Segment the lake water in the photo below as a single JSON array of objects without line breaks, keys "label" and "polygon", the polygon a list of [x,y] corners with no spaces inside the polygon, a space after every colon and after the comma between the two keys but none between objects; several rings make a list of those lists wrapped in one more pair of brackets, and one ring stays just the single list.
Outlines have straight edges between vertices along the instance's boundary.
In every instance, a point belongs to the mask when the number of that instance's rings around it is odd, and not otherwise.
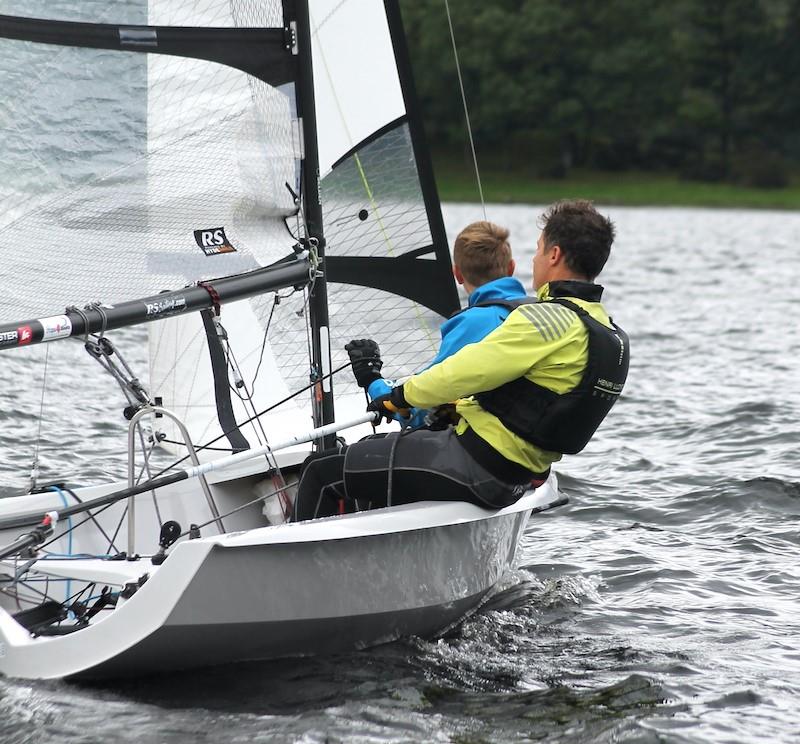
[{"label": "lake water", "polygon": [[[409,640],[373,650],[330,658],[270,662],[108,686],[0,681],[0,741],[5,743],[176,742],[701,742],[798,741],[797,706],[800,694],[800,454],[800,335],[792,315],[800,294],[800,213],[608,208],[619,236],[604,276],[606,307],[631,336],[632,364],[625,395],[584,453],[564,459],[557,469],[570,506],[534,518],[526,531],[517,566],[490,605],[442,641]],[[50,353],[41,444],[43,475],[84,473],[87,479],[123,474],[123,461],[114,453],[122,439],[118,391],[83,358],[79,345]],[[45,346],[0,356],[0,496],[18,492],[26,483],[38,427]],[[488,217],[510,227],[521,279],[529,284],[539,208],[490,206]],[[461,205],[444,209],[449,233],[482,216],[480,207]],[[142,331],[134,330],[125,346],[129,362],[146,370]]]}]

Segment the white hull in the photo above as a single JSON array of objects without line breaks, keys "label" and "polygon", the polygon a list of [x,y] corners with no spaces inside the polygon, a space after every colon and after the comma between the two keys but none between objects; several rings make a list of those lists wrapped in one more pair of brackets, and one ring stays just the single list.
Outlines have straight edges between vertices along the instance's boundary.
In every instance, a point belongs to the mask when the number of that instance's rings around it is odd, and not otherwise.
[{"label": "white hull", "polygon": [[[560,499],[554,475],[545,485],[508,508],[492,512],[462,502],[426,502],[301,523],[262,527],[178,542],[159,567],[146,556],[134,561],[112,561],[86,558],[40,560],[33,568],[41,577],[70,578],[73,582],[92,581],[118,589],[148,573],[148,580],[130,598],[96,615],[88,626],[64,636],[35,636],[16,622],[8,609],[0,609],[0,673],[21,678],[113,677],[300,654],[322,653],[379,644],[407,635],[430,636],[452,624],[477,606],[512,563],[519,539],[531,510],[541,510]],[[0,518],[9,514],[15,498],[0,506]]]}]

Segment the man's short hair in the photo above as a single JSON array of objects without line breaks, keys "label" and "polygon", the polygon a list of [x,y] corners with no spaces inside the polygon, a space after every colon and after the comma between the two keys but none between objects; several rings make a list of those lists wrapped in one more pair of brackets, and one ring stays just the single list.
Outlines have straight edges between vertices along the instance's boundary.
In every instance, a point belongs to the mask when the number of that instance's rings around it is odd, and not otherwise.
[{"label": "man's short hair", "polygon": [[487,221],[478,221],[467,226],[457,236],[454,246],[454,263],[460,270],[465,280],[470,284],[477,287],[495,279],[508,276],[508,269],[512,256],[509,240],[509,230]]},{"label": "man's short hair", "polygon": [[593,281],[601,272],[609,256],[611,247],[615,237],[615,228],[610,219],[599,214],[590,200],[561,200],[550,206],[540,218],[540,226],[543,232],[545,251],[558,244],[564,253],[567,266],[575,273]]}]

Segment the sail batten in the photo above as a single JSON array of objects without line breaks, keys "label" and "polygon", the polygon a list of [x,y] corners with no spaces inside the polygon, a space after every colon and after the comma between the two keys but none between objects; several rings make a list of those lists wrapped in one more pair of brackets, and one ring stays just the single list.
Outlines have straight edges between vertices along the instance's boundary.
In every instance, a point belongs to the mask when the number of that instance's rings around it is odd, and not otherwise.
[{"label": "sail batten", "polygon": [[293,81],[296,75],[294,58],[291,52],[291,36],[285,28],[178,27],[168,26],[122,25],[50,20],[0,15],[0,38],[56,45],[145,53],[154,53],[207,60],[230,66],[251,74],[275,87]]}]

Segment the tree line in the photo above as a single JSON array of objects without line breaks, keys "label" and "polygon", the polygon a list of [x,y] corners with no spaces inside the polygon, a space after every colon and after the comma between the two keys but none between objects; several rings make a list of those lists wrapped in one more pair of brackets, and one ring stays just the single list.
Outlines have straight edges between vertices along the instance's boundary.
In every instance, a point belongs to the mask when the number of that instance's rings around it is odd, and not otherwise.
[{"label": "tree line", "polygon": [[[689,179],[739,182],[754,186],[775,187],[785,185],[800,159],[800,0],[576,0],[452,0],[449,5],[478,154],[502,166],[523,163],[534,177],[560,177],[575,169],[673,171]],[[428,136],[435,149],[455,151],[465,148],[465,125],[444,0],[402,0],[401,4]]]}]

